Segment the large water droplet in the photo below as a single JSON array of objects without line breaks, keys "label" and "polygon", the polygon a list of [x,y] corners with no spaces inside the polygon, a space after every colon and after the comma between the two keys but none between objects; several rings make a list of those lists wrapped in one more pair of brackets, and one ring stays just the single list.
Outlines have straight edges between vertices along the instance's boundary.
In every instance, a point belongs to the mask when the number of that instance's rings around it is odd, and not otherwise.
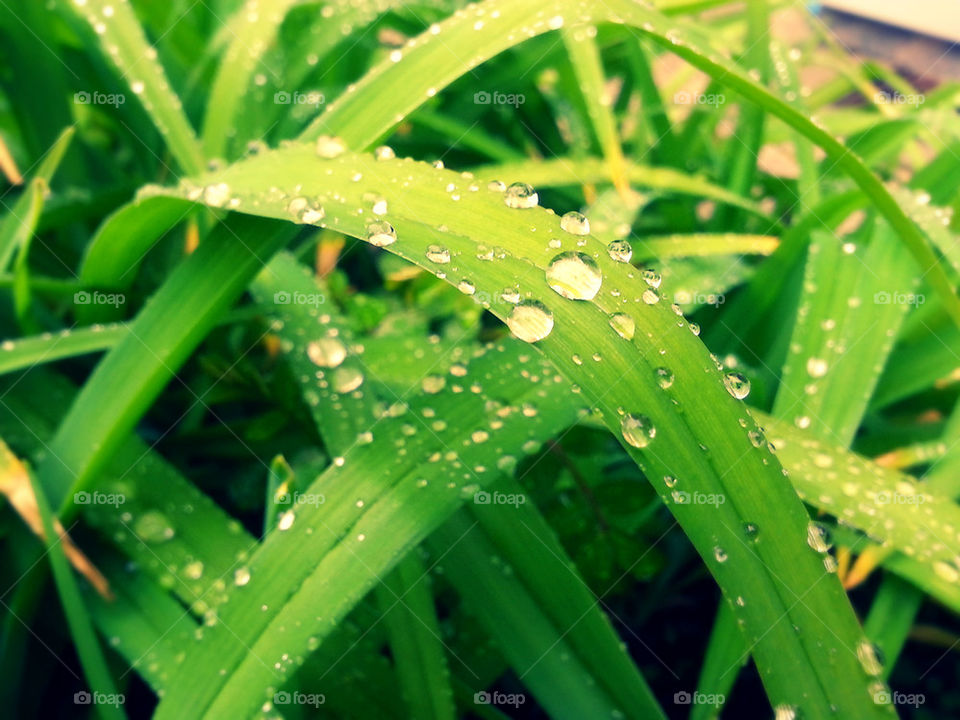
[{"label": "large water droplet", "polygon": [[561,229],[573,235],[585,235],[589,234],[590,230],[589,220],[581,213],[575,211],[571,211],[563,215],[561,219]]},{"label": "large water droplet", "polygon": [[882,674],[883,670],[883,665],[882,654],[879,648],[865,639],[858,644],[856,652],[858,660],[866,673],[872,676],[878,676]]},{"label": "large water droplet", "polygon": [[610,317],[610,326],[623,338],[627,340],[632,340],[635,333],[635,322],[632,317],[624,313],[616,313]]},{"label": "large water droplet", "polygon": [[825,553],[829,551],[832,546],[829,536],[828,530],[823,526],[815,522],[809,522],[807,532],[807,542],[810,547],[819,553]]},{"label": "large water droplet", "polygon": [[149,543],[158,543],[168,541],[174,537],[175,532],[168,518],[159,511],[152,510],[144,512],[134,523],[133,528],[134,533],[143,541]]},{"label": "large water droplet", "polygon": [[432,262],[438,264],[446,264],[450,262],[450,253],[447,248],[437,245],[429,245],[426,251],[426,258]]},{"label": "large water droplet", "polygon": [[735,372],[731,372],[724,375],[724,384],[729,393],[735,398],[739,400],[745,399],[749,394],[751,387],[750,381],[745,376],[740,373]]},{"label": "large water droplet", "polygon": [[614,240],[608,244],[607,249],[611,258],[616,261],[626,263],[630,262],[632,255],[632,246],[627,240]]},{"label": "large water droplet", "polygon": [[326,159],[331,159],[337,157],[346,151],[346,146],[342,139],[327,135],[318,136],[315,147],[317,156]]},{"label": "large water droplet", "polygon": [[508,207],[516,209],[528,209],[538,206],[539,198],[537,193],[529,184],[518,182],[510,185],[506,190],[504,196],[504,202]]},{"label": "large water droplet", "polygon": [[583,253],[570,251],[562,253],[553,258],[546,271],[546,278],[552,289],[565,298],[579,300],[589,300],[595,297],[602,284],[602,275],[596,262],[590,256]]},{"label": "large water droplet", "polygon": [[385,221],[371,223],[367,228],[367,240],[373,245],[379,247],[384,247],[393,244],[397,238],[396,232],[392,225]]},{"label": "large water droplet", "polygon": [[338,393],[347,393],[355,390],[363,384],[364,380],[364,375],[358,368],[343,366],[335,369],[332,375],[332,379],[331,383],[334,391]]},{"label": "large water droplet", "polygon": [[541,302],[534,300],[525,300],[515,306],[506,320],[507,325],[514,336],[527,342],[536,342],[545,338],[550,334],[554,324],[552,313]]},{"label": "large water droplet", "polygon": [[621,419],[621,431],[625,441],[632,446],[638,448],[643,448],[647,447],[656,434],[656,429],[649,417],[641,414],[626,414]]},{"label": "large water droplet", "polygon": [[307,353],[309,358],[312,362],[320,367],[333,368],[339,366],[343,361],[347,354],[346,348],[340,340],[330,337],[326,337],[309,343],[307,347]]}]

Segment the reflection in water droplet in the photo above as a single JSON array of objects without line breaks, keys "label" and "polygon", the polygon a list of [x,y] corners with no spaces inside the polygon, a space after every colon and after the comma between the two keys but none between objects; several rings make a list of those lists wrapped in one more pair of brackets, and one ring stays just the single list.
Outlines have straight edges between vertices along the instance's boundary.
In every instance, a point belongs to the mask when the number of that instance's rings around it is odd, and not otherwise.
[{"label": "reflection in water droplet", "polygon": [[587,254],[571,251],[562,253],[553,258],[546,270],[546,278],[551,288],[565,298],[579,300],[589,300],[595,297],[602,284],[602,275],[596,262]]},{"label": "reflection in water droplet", "polygon": [[563,215],[561,219],[561,229],[573,235],[585,235],[589,234],[590,230],[589,220],[582,214],[574,210]]},{"label": "reflection in water droplet", "polygon": [[373,245],[379,247],[384,247],[393,244],[397,238],[396,232],[392,225],[385,221],[371,223],[367,229],[367,240]]},{"label": "reflection in water droplet", "polygon": [[627,340],[632,340],[635,333],[635,320],[630,316],[623,313],[616,313],[610,317],[610,326],[623,338]]},{"label": "reflection in water droplet", "polygon": [[333,368],[339,366],[343,361],[347,354],[346,348],[340,340],[330,337],[326,337],[315,341],[310,342],[307,347],[307,353],[310,360],[319,367]]},{"label": "reflection in water droplet", "polygon": [[626,263],[630,262],[632,255],[632,247],[628,241],[624,240],[615,240],[607,245],[608,254],[616,261]]},{"label": "reflection in water droplet", "polygon": [[724,375],[724,384],[729,393],[738,400],[742,400],[748,396],[751,388],[750,382],[745,376],[740,373],[735,372],[731,372]]},{"label": "reflection in water droplet", "polygon": [[507,206],[514,209],[528,209],[538,206],[539,198],[537,193],[529,184],[518,182],[510,185],[506,190],[504,196],[504,201]]},{"label": "reflection in water droplet", "polygon": [[649,417],[641,414],[626,414],[621,419],[621,432],[626,442],[632,446],[638,448],[643,448],[647,447],[656,434],[656,429]]},{"label": "reflection in water droplet", "polygon": [[536,342],[547,337],[553,328],[554,323],[552,314],[546,306],[535,300],[525,300],[514,307],[506,320],[507,325],[514,336],[527,342]]}]

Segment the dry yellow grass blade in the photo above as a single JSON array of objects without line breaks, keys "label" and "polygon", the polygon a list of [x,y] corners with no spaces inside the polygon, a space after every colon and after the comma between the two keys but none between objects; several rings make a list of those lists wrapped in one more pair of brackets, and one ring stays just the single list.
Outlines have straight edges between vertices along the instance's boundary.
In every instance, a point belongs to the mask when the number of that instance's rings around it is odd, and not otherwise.
[{"label": "dry yellow grass blade", "polygon": [[[12,452],[4,442],[0,439],[0,491],[32,531],[42,539],[46,539],[38,506],[30,481],[27,468]],[[73,567],[86,578],[101,596],[109,600],[114,599],[108,581],[76,545],[58,520],[54,525],[60,537],[64,552]]]}]

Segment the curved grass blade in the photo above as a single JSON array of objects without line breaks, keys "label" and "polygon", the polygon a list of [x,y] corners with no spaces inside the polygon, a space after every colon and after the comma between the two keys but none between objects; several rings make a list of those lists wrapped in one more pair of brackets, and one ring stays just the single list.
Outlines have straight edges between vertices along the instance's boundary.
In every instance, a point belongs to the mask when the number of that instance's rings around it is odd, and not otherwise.
[{"label": "curved grass blade", "polygon": [[[301,135],[303,139],[315,139],[324,133],[341,137],[349,147],[362,150],[371,146],[401,119],[469,69],[525,38],[563,27],[568,22],[585,23],[607,21],[635,26],[651,39],[779,119],[821,148],[837,169],[847,174],[873,203],[905,243],[956,323],[960,324],[960,299],[921,229],[859,157],[804,114],[759,85],[731,62],[654,10],[628,0],[579,1],[573,0],[554,0],[534,6],[491,0],[485,0],[440,24],[437,32],[428,32],[410,41],[402,56],[404,63],[382,62],[357,85],[355,91],[341,97]],[[485,21],[488,13],[496,19],[497,33],[478,34],[473,28],[475,23]],[[401,96],[391,91],[397,86],[405,89]],[[451,58],[453,46],[458,50]]]},{"label": "curved grass blade", "polygon": [[[501,192],[473,190],[471,179],[409,161],[384,161],[346,153],[334,159],[318,159],[313,147],[293,146],[266,153],[197,180],[200,187],[219,182],[230,188],[234,208],[272,217],[300,219],[311,201],[324,207],[326,226],[356,237],[371,238],[408,260],[445,278],[489,305],[492,313],[506,320],[515,310],[502,291],[516,286],[535,319],[544,315],[540,303],[552,314],[552,330],[536,344],[595,403],[605,421],[649,475],[732,603],[739,596],[749,599],[736,610],[755,646],[754,654],[774,704],[795,704],[815,715],[833,706],[864,716],[888,716],[889,709],[875,706],[867,689],[870,681],[857,660],[855,649],[863,637],[838,582],[827,574],[820,557],[804,545],[809,519],[765,449],[754,446],[747,434],[750,423],[741,405],[731,398],[706,350],[688,328],[631,269],[609,257],[606,247],[592,238],[564,234],[556,218],[534,210],[510,210]],[[588,255],[607,290],[582,303],[554,295],[543,274],[556,252],[549,239]],[[673,501],[673,492],[658,478],[678,476],[685,487],[729,498],[719,509]],[[378,232],[391,233],[366,221],[370,192],[385,198],[390,209],[386,217],[402,241],[386,242]],[[747,522],[779,529],[751,547],[739,533]],[[429,246],[441,243],[457,263],[436,265],[428,259]],[[657,385],[655,369],[667,361],[675,380],[666,393]],[[610,316],[620,313],[633,331],[628,342],[610,327]],[[229,680],[232,687],[242,687],[255,668],[249,662]],[[570,357],[596,351],[604,362],[578,366]],[[491,263],[478,246],[505,248]],[[516,323],[514,330],[535,340],[543,335]],[[190,194],[189,186],[178,190],[152,190],[165,195]],[[646,439],[634,437],[634,425],[647,428]],[[863,678],[854,688],[848,678]],[[790,567],[789,575],[775,570]]]},{"label": "curved grass blade", "polygon": [[43,335],[4,341],[0,346],[0,374],[23,370],[41,364],[111,348],[127,335],[127,326],[120,324],[115,324],[62,331],[50,336]]}]

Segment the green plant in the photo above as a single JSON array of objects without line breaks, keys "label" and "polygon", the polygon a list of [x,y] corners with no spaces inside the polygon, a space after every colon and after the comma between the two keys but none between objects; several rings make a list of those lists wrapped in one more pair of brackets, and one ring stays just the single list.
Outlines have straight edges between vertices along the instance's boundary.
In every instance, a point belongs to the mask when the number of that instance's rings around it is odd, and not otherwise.
[{"label": "green plant", "polygon": [[[235,1],[164,7],[105,0],[0,9],[5,65],[0,130],[13,165],[29,168],[0,225],[3,344],[0,348],[0,487],[11,502],[5,521],[4,702],[24,713],[90,701],[101,715],[154,713],[158,718],[296,716],[451,718],[457,716],[639,717],[714,716],[739,696],[755,708],[758,677],[778,719],[895,716],[887,681],[926,597],[949,612],[937,617],[948,634],[960,609],[960,511],[954,501],[956,287],[957,86],[944,85],[915,107],[882,102],[881,87],[909,96],[905,79],[839,54],[801,7],[751,0],[742,9],[717,0],[449,3]],[[85,697],[37,698],[22,667],[49,560],[66,623],[54,624],[51,654],[77,653],[64,667]],[[720,605],[703,653],[670,650],[670,633],[706,632],[709,624],[669,608]],[[789,51],[770,31],[772,13],[790,13],[815,29]],[[812,92],[799,81],[805,64],[834,64],[841,72]],[[33,62],[50,74],[39,105],[26,69]],[[686,63],[665,86],[654,81],[673,55]],[[57,539],[62,521],[93,567]],[[110,593],[70,573],[71,560],[87,578],[107,577]],[[774,148],[789,154],[786,170],[766,160]],[[757,676],[732,690],[749,658]],[[851,110],[835,103],[852,93],[865,101]],[[669,610],[668,631],[647,620]],[[924,483],[902,470],[929,469]]]}]

